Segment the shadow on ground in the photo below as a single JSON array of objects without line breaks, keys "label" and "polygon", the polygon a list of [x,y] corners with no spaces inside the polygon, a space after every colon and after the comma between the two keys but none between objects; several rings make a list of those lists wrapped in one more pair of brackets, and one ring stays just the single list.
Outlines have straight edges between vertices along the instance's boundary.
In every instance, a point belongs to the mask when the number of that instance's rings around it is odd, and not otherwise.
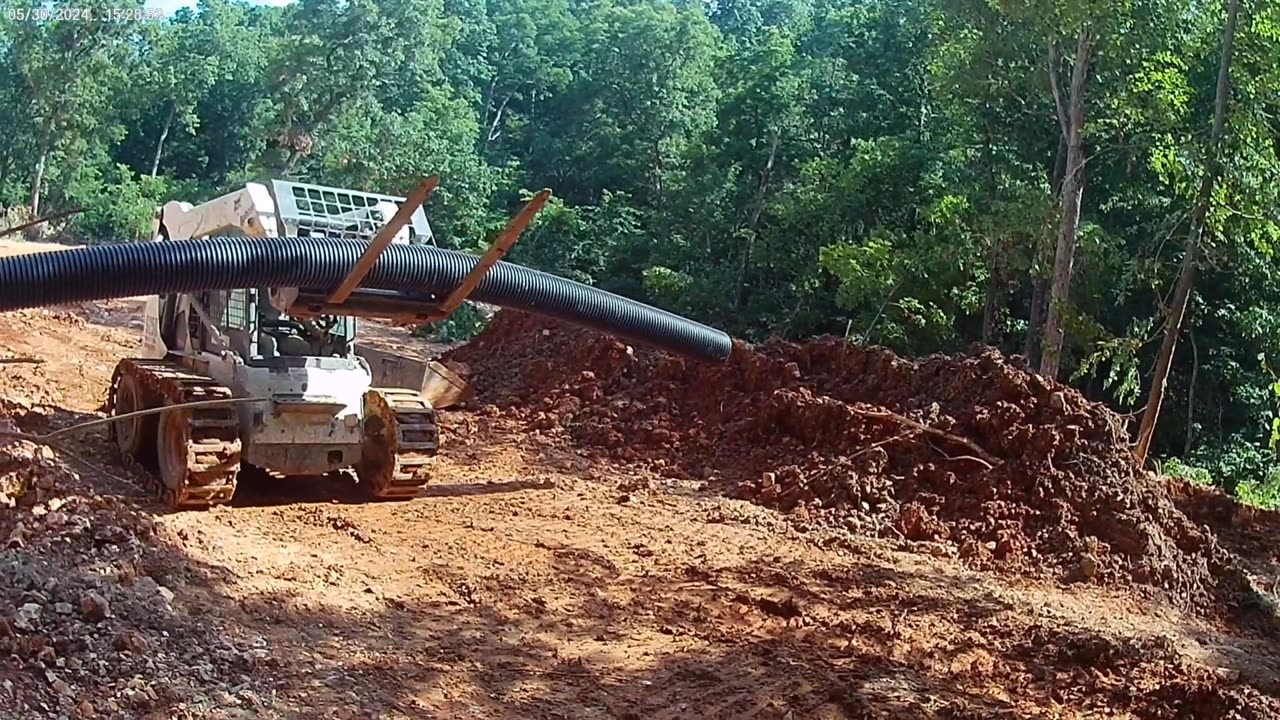
[{"label": "shadow on ground", "polygon": [[[283,477],[271,474],[258,468],[245,467],[239,475],[236,493],[231,503],[231,507],[257,507],[280,506],[314,503],[336,503],[346,505],[363,505],[372,501],[363,492],[353,472],[341,471],[318,476]],[[554,483],[544,480],[510,480],[479,483],[453,483],[429,484],[419,497],[428,498],[461,497],[513,493],[535,490],[555,489]]]},{"label": "shadow on ground", "polygon": [[[193,558],[186,538],[155,534],[141,541],[81,539],[80,554],[63,556],[55,543],[43,561],[66,564],[67,574],[103,564],[127,566],[174,589],[173,616],[158,621],[120,601],[121,611],[98,628],[118,638],[108,660],[129,668],[169,650],[189,654],[199,671],[166,679],[165,692],[130,696],[126,717],[289,718],[771,718],[968,718],[1092,716],[1159,718],[1271,717],[1273,687],[1245,672],[1248,658],[1220,658],[1239,680],[1193,666],[1160,640],[1127,640],[1055,620],[992,596],[972,573],[940,574],[845,556],[817,564],[719,557],[720,567],[700,560],[624,563],[574,538],[529,537],[527,555],[496,566],[472,565],[464,572],[423,542],[426,553],[403,561],[419,583],[411,594],[387,595],[371,585],[362,600],[246,590],[232,569]],[[91,522],[96,527],[148,528],[163,511],[137,491],[106,477],[72,477],[62,492],[79,493],[89,485],[113,498]],[[358,501],[353,484],[330,476],[316,482],[255,488],[251,477],[236,504],[259,505]],[[7,665],[0,673],[56,706],[41,666]],[[133,628],[150,634],[153,651],[140,654],[118,639]],[[487,494],[525,490],[543,485],[514,481],[475,485]],[[77,418],[53,414],[48,420],[24,416],[19,425],[50,428]],[[446,486],[409,507],[448,496],[478,494]]]},{"label": "shadow on ground", "polygon": [[[232,601],[219,596],[216,580],[203,586],[215,602],[227,602],[242,631],[265,635],[270,650],[262,670],[280,699],[274,708],[285,716],[414,717],[557,718],[975,718],[1056,716],[1063,707],[1115,716],[1225,718],[1250,707],[1252,688],[1230,686],[1179,668],[1177,658],[1158,644],[1115,640],[1088,631],[1037,624],[1003,602],[972,596],[973,589],[945,580],[857,562],[832,573],[751,565],[706,572],[690,566],[686,578],[621,576],[608,559],[580,548],[556,548],[558,580],[576,589],[571,597],[550,600],[537,589],[432,568],[433,579],[453,591],[436,598],[383,598],[383,608],[367,613],[301,605],[293,596],[270,594]],[[609,587],[608,599],[594,589]]]}]

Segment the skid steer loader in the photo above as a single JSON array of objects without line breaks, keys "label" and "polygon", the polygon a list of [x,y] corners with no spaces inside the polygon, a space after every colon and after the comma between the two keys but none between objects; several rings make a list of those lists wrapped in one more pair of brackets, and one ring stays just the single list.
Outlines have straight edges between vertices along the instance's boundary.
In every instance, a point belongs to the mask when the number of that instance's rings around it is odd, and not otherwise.
[{"label": "skid steer loader", "polygon": [[[200,405],[122,419],[109,425],[112,440],[125,456],[145,466],[153,491],[172,508],[202,508],[230,501],[243,464],[284,476],[315,475],[352,469],[370,499],[399,500],[416,497],[426,482],[428,466],[439,445],[436,412],[428,398],[413,389],[374,387],[370,364],[356,352],[357,316],[290,312],[297,299],[297,288],[247,288],[147,298],[141,356],[120,360],[111,381],[107,409],[113,415],[199,401],[232,399],[232,404]],[[153,223],[153,242],[218,236],[337,237],[370,241],[397,211],[403,198],[294,182],[272,181],[269,185],[256,183],[198,206],[173,201],[160,208]],[[432,231],[420,206],[391,242],[433,243]]]}]

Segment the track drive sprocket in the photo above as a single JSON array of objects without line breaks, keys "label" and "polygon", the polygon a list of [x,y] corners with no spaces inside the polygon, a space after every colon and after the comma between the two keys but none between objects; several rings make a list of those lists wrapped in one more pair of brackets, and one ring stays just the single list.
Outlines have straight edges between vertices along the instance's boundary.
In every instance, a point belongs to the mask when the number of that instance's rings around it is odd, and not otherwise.
[{"label": "track drive sprocket", "polygon": [[[183,408],[111,423],[109,433],[126,462],[142,464],[149,491],[172,509],[199,509],[228,502],[234,494],[241,463],[241,445],[237,407],[227,406]],[[112,415],[122,415],[133,411],[207,400],[232,399],[232,391],[216,381],[198,374],[177,363],[163,360],[125,359],[119,362],[114,372],[106,411]]]},{"label": "track drive sprocket", "polygon": [[439,437],[436,412],[428,400],[419,393],[408,389],[376,388],[366,392],[364,400],[365,414],[364,437],[361,460],[356,467],[357,476],[369,497],[380,500],[407,500],[418,496],[429,481],[429,464],[438,451]]}]

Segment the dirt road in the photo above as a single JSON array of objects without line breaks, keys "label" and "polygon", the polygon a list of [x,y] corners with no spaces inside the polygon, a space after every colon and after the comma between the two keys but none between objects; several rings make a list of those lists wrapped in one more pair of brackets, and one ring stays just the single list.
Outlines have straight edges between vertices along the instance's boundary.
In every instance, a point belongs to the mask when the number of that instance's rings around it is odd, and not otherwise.
[{"label": "dirt road", "polygon": [[[399,718],[997,718],[1280,718],[1280,658],[1273,636],[1124,591],[974,571],[945,553],[903,552],[899,543],[796,524],[783,514],[624,462],[607,459],[501,413],[466,410],[442,413],[442,452],[428,496],[403,504],[360,505],[343,476],[303,483],[247,479],[232,506],[172,515],[142,495],[129,471],[112,457],[101,429],[84,432],[55,453],[11,442],[0,472],[30,491],[0,515],[0,536],[11,539],[0,555],[0,641],[10,658],[0,670],[0,717]],[[114,363],[137,348],[138,302],[0,314],[0,358],[38,357],[44,364],[0,364],[0,414],[29,432],[43,432],[99,414]]]}]

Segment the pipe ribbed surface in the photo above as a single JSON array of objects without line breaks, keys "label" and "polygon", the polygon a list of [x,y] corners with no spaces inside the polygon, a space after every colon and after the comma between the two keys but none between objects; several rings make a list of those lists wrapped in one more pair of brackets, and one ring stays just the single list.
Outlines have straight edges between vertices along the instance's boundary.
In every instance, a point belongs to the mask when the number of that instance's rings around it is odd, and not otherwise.
[{"label": "pipe ribbed surface", "polygon": [[[295,287],[318,290],[335,289],[368,246],[361,241],[305,238],[228,238],[99,245],[0,258],[0,311],[113,298],[256,287]],[[731,340],[726,333],[669,312],[561,277],[501,261],[489,271],[469,299],[551,317],[688,356],[717,361],[725,361],[731,350]],[[376,289],[442,294],[452,291],[478,260],[477,256],[428,246],[394,244],[388,247],[361,285]]]}]

